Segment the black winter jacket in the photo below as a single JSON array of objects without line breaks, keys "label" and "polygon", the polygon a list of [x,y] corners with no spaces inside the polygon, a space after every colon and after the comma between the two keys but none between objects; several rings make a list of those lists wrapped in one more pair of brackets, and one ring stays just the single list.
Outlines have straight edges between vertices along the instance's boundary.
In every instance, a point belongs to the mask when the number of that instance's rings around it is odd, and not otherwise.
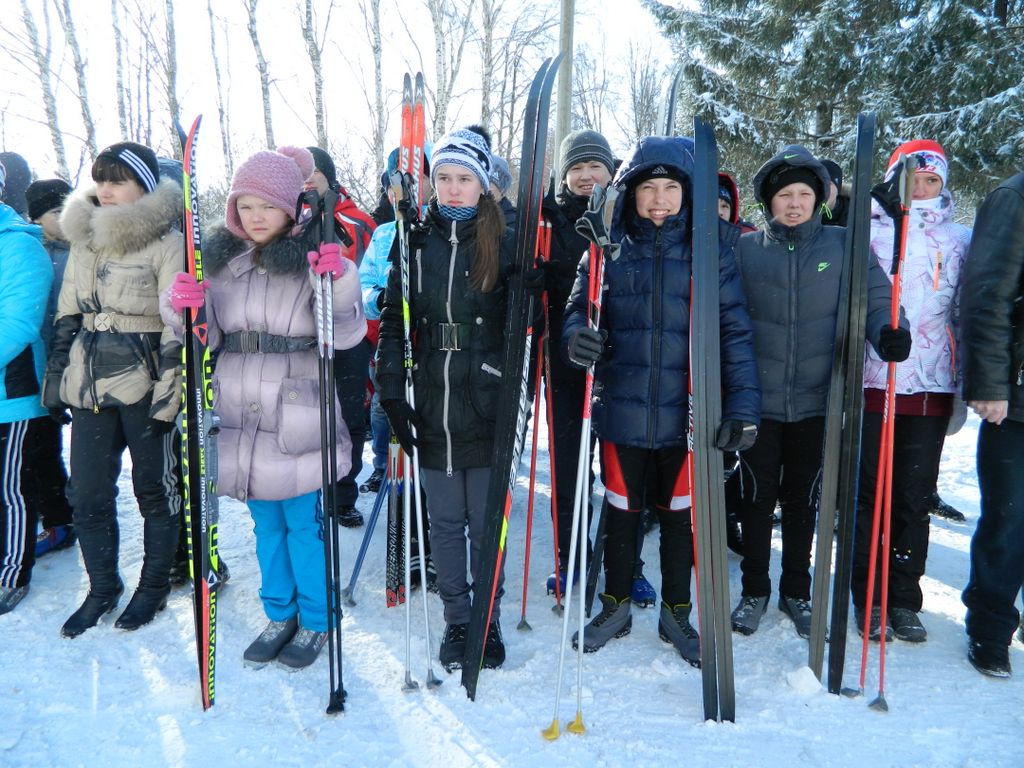
[{"label": "black winter jacket", "polygon": [[[563,186],[562,192],[556,197],[549,195],[543,200],[542,215],[552,228],[551,247],[551,265],[548,269],[547,284],[550,334],[555,350],[562,335],[566,306],[573,288],[581,258],[589,251],[589,241],[575,231],[575,223],[589,205],[589,197],[572,194]],[[586,372],[569,364],[558,354],[551,354],[551,373],[555,382],[576,382],[581,386]]]},{"label": "black winter jacket", "polygon": [[[762,417],[778,421],[793,422],[825,414],[832,366],[841,272],[844,261],[846,229],[834,226],[824,227],[819,217],[813,216],[808,222],[791,228],[769,217],[765,231],[742,235],[735,254],[743,281],[751,317],[762,393]],[[889,324],[891,301],[891,284],[873,256],[869,259],[866,338],[875,346],[882,327]],[[771,201],[764,198],[763,186],[772,172],[782,164],[807,168],[816,174],[826,190],[829,182],[826,170],[804,147],[787,146],[759,169],[754,180],[755,197],[767,213]]]},{"label": "black winter jacket", "polygon": [[[507,310],[506,280],[514,248],[512,230],[506,230],[501,252],[501,277],[496,287],[486,294],[469,288],[469,274],[475,255],[476,220],[454,222],[440,215],[434,201],[429,206],[424,225],[410,234],[410,314],[413,334],[414,386],[416,410],[423,424],[417,436],[421,466],[448,471],[490,466],[504,357],[504,332]],[[403,337],[401,276],[396,238],[381,317],[377,372],[382,400],[404,399]]]},{"label": "black winter jacket", "polygon": [[963,266],[961,300],[963,380],[963,400],[1009,401],[1008,417],[1015,421],[1024,421],[1024,172],[1007,180],[987,197],[978,211],[968,254]]},{"label": "black winter jacket", "polygon": [[[683,445],[687,441],[691,255],[689,180],[692,173],[692,157],[680,139],[651,137],[643,140],[621,167],[615,183],[626,188],[638,173],[660,164],[673,167],[686,179],[683,209],[659,228],[635,215],[635,198],[628,191],[619,196],[613,220],[612,239],[622,245],[617,259],[606,263],[601,325],[609,334],[605,352],[597,367],[593,422],[599,436],[613,443],[651,449]],[[723,418],[759,424],[760,400],[750,321],[731,249],[739,230],[721,221],[720,312]],[[589,258],[582,259],[567,310],[562,339],[565,350],[575,331],[586,324]]]}]

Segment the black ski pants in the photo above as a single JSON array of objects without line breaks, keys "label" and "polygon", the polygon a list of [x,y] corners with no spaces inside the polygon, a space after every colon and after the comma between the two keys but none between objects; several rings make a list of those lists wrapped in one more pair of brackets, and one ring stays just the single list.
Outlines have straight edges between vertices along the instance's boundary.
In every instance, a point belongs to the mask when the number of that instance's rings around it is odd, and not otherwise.
[{"label": "black ski pants", "polygon": [[825,417],[813,417],[795,422],[783,422],[763,418],[753,447],[740,454],[741,518],[743,544],[742,575],[742,595],[754,597],[768,596],[772,593],[769,572],[774,511],[777,502],[782,508],[782,572],[779,584],[780,594],[791,598],[809,600],[811,581],[810,571],[811,551],[820,491],[821,465]]},{"label": "black ski pants", "polygon": [[1009,644],[1020,618],[1015,602],[1024,582],[1024,422],[1005,420],[1000,426],[983,421],[979,430],[977,449],[977,467],[981,497],[981,515],[971,543],[970,577],[962,598],[967,608],[966,619],[967,634],[974,639],[995,644]]},{"label": "black ski pants", "polygon": [[26,479],[27,493],[31,493],[37,500],[43,529],[72,524],[72,510],[66,495],[68,477],[63,458],[62,426],[46,415],[30,420],[24,446],[26,461],[32,470]]},{"label": "black ski pants", "polygon": [[[924,601],[919,582],[925,571],[929,537],[931,495],[937,481],[940,460],[949,416],[896,415],[894,427],[891,513],[891,543],[888,548],[889,570],[888,605],[919,612]],[[857,608],[863,608],[866,601],[869,558],[882,421],[881,413],[865,413],[863,417],[862,439],[852,580],[852,601]],[[881,561],[877,560],[872,606],[879,606],[881,591]],[[883,555],[880,547],[878,557]]]},{"label": "black ski pants", "polygon": [[71,475],[69,497],[74,511],[73,518],[93,593],[108,597],[117,590],[118,580],[119,531],[116,502],[123,452],[127,448],[131,455],[133,488],[144,523],[144,559],[140,586],[159,588],[165,587],[178,538],[180,503],[176,452],[173,442],[181,439],[176,430],[153,435],[149,414],[150,404],[147,398],[136,404],[105,408],[98,411],[74,408],[71,444]]},{"label": "black ski pants", "polygon": [[645,498],[649,501],[653,492],[653,505],[659,518],[660,530],[660,552],[663,601],[672,606],[690,603],[690,574],[694,561],[689,473],[686,446],[647,449],[613,444],[606,441],[601,443],[602,474],[608,504],[604,558],[605,592],[620,600],[631,596],[637,551],[637,539]]},{"label": "black ski pants", "polygon": [[358,484],[356,480],[362,469],[362,456],[366,429],[367,407],[366,403],[368,372],[371,348],[370,342],[366,338],[348,350],[335,350],[334,364],[335,384],[343,417],[351,438],[351,468],[348,474],[337,481],[337,503],[339,507],[355,506],[359,495]]}]

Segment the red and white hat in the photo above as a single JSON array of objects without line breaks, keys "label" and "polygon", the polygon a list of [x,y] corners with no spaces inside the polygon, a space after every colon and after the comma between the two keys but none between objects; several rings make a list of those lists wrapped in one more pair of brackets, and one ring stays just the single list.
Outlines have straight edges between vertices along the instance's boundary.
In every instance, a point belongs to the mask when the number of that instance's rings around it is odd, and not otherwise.
[{"label": "red and white hat", "polygon": [[930,140],[914,140],[903,144],[896,150],[890,158],[884,180],[889,180],[895,171],[895,167],[901,155],[912,157],[916,160],[915,172],[932,173],[940,177],[945,188],[948,175],[948,163],[943,149],[937,142]]}]

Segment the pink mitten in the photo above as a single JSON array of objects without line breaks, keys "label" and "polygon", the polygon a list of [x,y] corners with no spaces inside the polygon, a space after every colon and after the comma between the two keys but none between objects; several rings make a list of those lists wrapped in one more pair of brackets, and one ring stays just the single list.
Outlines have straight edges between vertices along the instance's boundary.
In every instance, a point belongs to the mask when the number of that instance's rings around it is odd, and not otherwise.
[{"label": "pink mitten", "polygon": [[209,287],[209,283],[205,280],[199,284],[191,273],[179,272],[171,286],[169,296],[171,305],[176,312],[183,313],[185,309],[196,310],[203,306],[205,299],[204,293]]},{"label": "pink mitten", "polygon": [[318,276],[322,276],[330,272],[334,281],[343,276],[345,269],[341,254],[341,246],[335,243],[325,243],[320,245],[319,251],[308,251],[307,258],[310,266]]}]

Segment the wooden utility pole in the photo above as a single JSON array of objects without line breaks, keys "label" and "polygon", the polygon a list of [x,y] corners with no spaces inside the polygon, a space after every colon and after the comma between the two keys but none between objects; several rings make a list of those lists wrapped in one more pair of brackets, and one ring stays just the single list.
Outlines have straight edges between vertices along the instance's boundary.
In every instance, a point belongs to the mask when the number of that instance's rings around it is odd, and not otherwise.
[{"label": "wooden utility pole", "polygon": [[558,80],[556,121],[552,156],[553,168],[557,169],[560,165],[560,145],[565,136],[570,132],[571,115],[573,52],[574,0],[561,0],[560,49],[563,55]]}]

